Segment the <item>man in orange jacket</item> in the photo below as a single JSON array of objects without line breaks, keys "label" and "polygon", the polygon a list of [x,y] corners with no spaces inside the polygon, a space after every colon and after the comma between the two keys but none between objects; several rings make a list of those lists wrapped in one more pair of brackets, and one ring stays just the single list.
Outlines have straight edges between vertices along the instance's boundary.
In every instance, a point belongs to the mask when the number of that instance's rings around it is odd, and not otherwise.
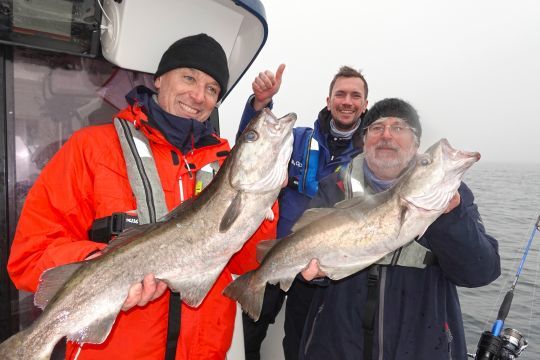
[{"label": "man in orange jacket", "polygon": [[[108,219],[112,216],[137,213],[140,221],[143,213],[136,188],[130,181],[133,170],[127,168],[120,137],[113,124],[85,128],[76,132],[45,167],[27,197],[15,235],[8,264],[8,271],[17,288],[35,293],[41,273],[49,268],[98,256],[106,244],[90,238],[88,233],[97,219]],[[229,143],[216,135],[208,119],[215,106],[226,91],[229,75],[226,56],[221,46],[205,33],[177,40],[163,55],[155,75],[156,93],[143,86],[137,87],[125,96],[130,106],[118,113],[115,120],[127,123],[148,141],[156,171],[154,187],[162,188],[165,212],[197,194],[208,181],[208,168],[215,168],[223,162],[229,151]],[[171,358],[191,360],[208,359],[223,360],[231,343],[236,309],[235,303],[220,293],[231,280],[231,273],[242,273],[256,267],[255,244],[262,239],[275,238],[275,220],[265,222],[222,272],[200,307],[192,308],[183,304],[169,310],[181,314],[180,336],[175,350],[166,349],[170,293],[165,284],[148,274],[141,283],[132,285],[123,307],[106,341],[100,345],[88,344],[81,345],[67,342],[66,359],[160,359]]]}]

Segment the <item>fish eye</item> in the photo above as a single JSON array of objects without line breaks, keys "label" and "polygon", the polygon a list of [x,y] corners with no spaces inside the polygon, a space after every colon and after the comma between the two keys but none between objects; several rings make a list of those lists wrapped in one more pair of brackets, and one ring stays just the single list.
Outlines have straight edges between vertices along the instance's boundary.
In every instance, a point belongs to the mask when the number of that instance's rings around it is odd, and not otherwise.
[{"label": "fish eye", "polygon": [[422,166],[426,166],[432,163],[431,159],[425,157],[420,159],[420,163]]},{"label": "fish eye", "polygon": [[258,136],[257,132],[256,132],[252,130],[248,130],[244,135],[245,140],[248,142],[253,142],[257,140],[259,136]]}]

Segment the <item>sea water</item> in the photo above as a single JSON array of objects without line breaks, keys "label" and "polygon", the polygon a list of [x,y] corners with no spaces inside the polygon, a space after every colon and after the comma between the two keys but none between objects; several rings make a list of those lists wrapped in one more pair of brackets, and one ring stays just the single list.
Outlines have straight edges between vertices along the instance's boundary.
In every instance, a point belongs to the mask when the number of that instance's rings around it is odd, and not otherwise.
[{"label": "sea water", "polygon": [[[475,354],[478,341],[482,332],[490,329],[496,319],[498,310],[506,293],[510,288],[516,276],[525,247],[533,232],[533,227],[540,213],[540,164],[524,164],[486,163],[479,161],[465,174],[464,181],[472,190],[487,232],[498,240],[502,274],[496,281],[489,285],[479,288],[459,288],[464,324],[469,352]],[[518,359],[540,360],[540,294],[539,267],[540,231],[536,231],[522,271],[515,290],[512,305],[504,326],[518,330],[527,339],[529,346]]]}]

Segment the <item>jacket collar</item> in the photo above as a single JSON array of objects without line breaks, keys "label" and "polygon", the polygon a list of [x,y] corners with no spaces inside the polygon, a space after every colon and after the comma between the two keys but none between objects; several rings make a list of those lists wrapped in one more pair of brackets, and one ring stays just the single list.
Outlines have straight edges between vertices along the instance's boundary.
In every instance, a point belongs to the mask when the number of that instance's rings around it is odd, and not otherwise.
[{"label": "jacket collar", "polygon": [[[330,122],[332,118],[331,112],[325,107],[319,111],[318,117],[314,125],[315,132],[320,134],[320,136],[326,140],[330,134]],[[352,137],[352,141],[354,148],[363,149],[363,142],[362,129],[363,125],[361,123],[357,130]],[[361,116],[360,122],[364,118],[365,112]]]}]

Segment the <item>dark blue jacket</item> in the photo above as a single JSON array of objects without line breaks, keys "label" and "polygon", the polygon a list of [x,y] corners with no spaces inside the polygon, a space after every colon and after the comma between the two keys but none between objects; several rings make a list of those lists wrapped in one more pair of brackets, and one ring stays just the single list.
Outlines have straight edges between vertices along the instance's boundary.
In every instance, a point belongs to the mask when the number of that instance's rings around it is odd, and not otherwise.
[{"label": "dark blue jacket", "polygon": [[[360,153],[362,148],[360,129],[355,133],[352,139],[344,141],[333,137],[329,134],[331,115],[325,106],[320,112],[313,129],[305,127],[298,127],[293,129],[294,141],[293,150],[288,170],[289,178],[289,185],[281,191],[279,198],[280,212],[277,229],[277,237],[281,238],[289,234],[293,225],[308,207],[311,197],[300,192],[294,184],[302,177],[306,175],[303,171],[306,167],[306,145],[309,141],[311,136],[319,143],[319,155],[317,172],[314,178],[318,181],[331,173],[339,166],[349,163],[353,157]],[[252,95],[248,100],[243,113],[237,136],[241,134],[250,121],[257,113],[252,105]]]},{"label": "dark blue jacket", "polygon": [[[463,182],[459,189],[461,204],[449,213],[438,218],[418,241],[433,252],[437,259],[436,263],[423,269],[419,268],[395,266],[378,266],[379,281],[377,286],[378,300],[374,316],[373,359],[400,360],[467,359],[462,316],[456,286],[477,287],[490,283],[500,275],[500,264],[497,241],[486,233],[471,191]],[[304,329],[299,358],[305,360],[369,360],[364,358],[364,332],[362,323],[368,290],[368,270],[364,270],[339,281],[326,280],[316,291]]]}]

